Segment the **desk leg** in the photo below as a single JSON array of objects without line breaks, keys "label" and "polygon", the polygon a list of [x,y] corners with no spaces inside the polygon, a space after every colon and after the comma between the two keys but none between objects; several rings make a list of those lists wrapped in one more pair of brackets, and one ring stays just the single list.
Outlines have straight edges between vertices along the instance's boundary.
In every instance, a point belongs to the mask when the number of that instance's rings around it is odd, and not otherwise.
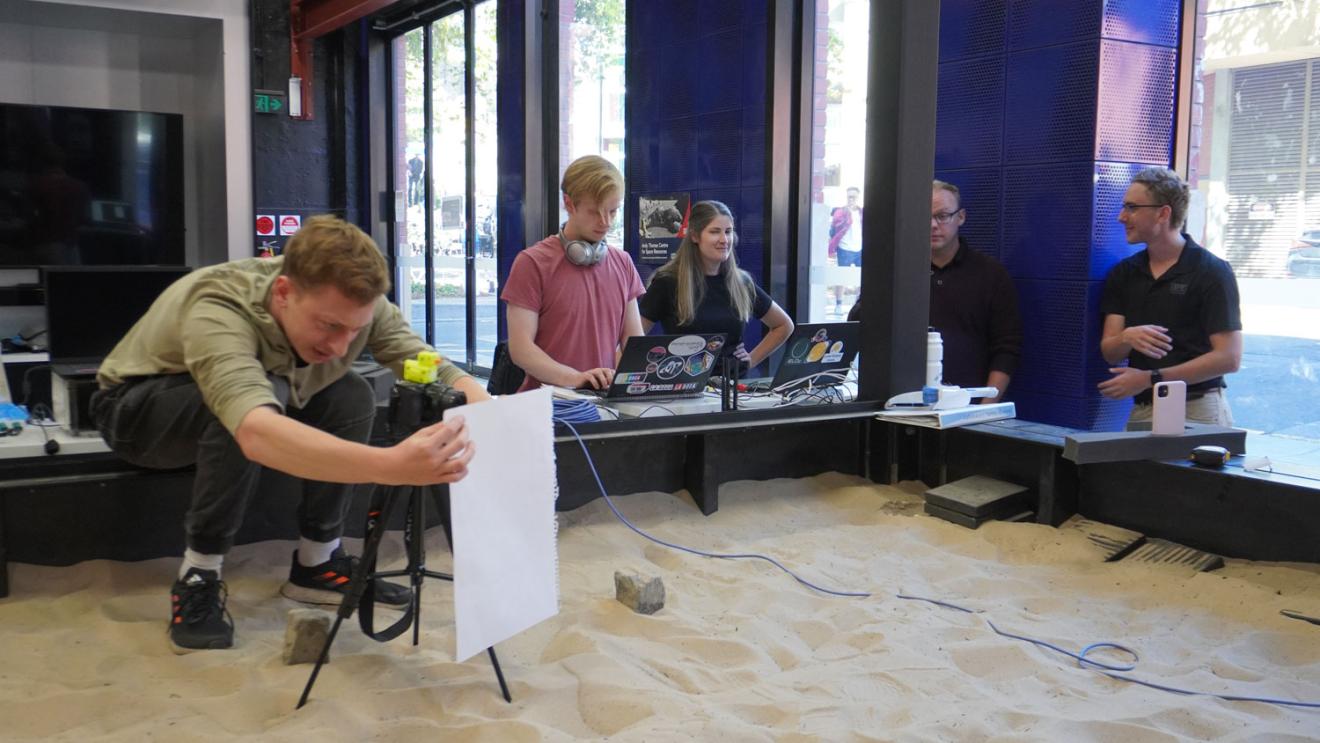
[{"label": "desk leg", "polygon": [[897,448],[896,443],[897,427],[887,422],[872,419],[864,422],[861,427],[863,438],[862,450],[863,462],[861,469],[865,477],[874,482],[890,485],[897,481]]},{"label": "desk leg", "polygon": [[686,437],[686,452],[684,478],[684,485],[704,515],[710,515],[718,509],[718,494],[719,482],[716,458],[707,450],[708,435],[692,434]]},{"label": "desk leg", "polygon": [[947,451],[947,431],[921,428],[915,432],[918,443],[918,478],[929,487],[934,488],[946,484],[948,480]]},{"label": "desk leg", "polygon": [[1038,471],[1038,489],[1037,522],[1053,526],[1057,526],[1077,512],[1078,504],[1078,490],[1076,470],[1075,466],[1063,460],[1059,450],[1052,447],[1040,449]]}]

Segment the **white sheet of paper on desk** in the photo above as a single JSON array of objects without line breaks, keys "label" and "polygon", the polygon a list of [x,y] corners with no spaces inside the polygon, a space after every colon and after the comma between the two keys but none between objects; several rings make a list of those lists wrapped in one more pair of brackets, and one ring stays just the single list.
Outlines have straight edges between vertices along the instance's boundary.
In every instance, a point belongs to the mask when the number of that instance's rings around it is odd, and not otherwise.
[{"label": "white sheet of paper on desk", "polygon": [[461,662],[558,613],[558,589],[556,527],[554,504],[557,492],[553,445],[552,402],[549,390],[541,389],[446,411],[445,419],[461,414],[467,422],[469,437],[477,448],[466,478],[450,486],[454,560],[454,592],[456,635],[455,659]]}]

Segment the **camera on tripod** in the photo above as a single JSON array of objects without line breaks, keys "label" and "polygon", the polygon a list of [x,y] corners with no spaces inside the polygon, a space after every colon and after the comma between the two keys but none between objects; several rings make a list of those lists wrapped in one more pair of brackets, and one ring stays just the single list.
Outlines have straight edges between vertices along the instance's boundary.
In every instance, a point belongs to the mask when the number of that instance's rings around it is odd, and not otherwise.
[{"label": "camera on tripod", "polygon": [[[343,622],[361,607],[358,624],[366,635],[380,642],[391,640],[411,627],[413,646],[419,643],[422,605],[421,596],[424,577],[453,582],[453,575],[426,570],[424,531],[428,522],[426,503],[433,498],[444,497],[440,505],[447,540],[452,546],[453,538],[448,526],[448,491],[441,496],[433,487],[393,486],[374,489],[368,509],[362,557],[356,566],[318,659],[296,706],[301,709],[306,703],[323,664],[328,660],[330,648]],[[404,376],[391,390],[388,423],[388,431],[397,442],[425,427],[441,421],[445,410],[466,404],[466,394],[437,380],[441,359],[437,352],[423,352],[404,362]],[[374,628],[374,580],[407,576],[411,590],[411,599],[404,612],[392,625],[379,631]],[[404,524],[404,539],[409,564],[403,570],[375,571],[378,550],[398,500],[408,503]],[[511,695],[492,646],[487,649],[504,700],[511,703]]]},{"label": "camera on tripod", "polygon": [[463,392],[436,380],[441,357],[436,352],[423,352],[418,354],[418,358],[406,360],[404,366],[404,379],[397,381],[391,391],[389,414],[389,431],[394,438],[400,440],[425,427],[441,421],[446,410],[466,404],[466,397]]}]

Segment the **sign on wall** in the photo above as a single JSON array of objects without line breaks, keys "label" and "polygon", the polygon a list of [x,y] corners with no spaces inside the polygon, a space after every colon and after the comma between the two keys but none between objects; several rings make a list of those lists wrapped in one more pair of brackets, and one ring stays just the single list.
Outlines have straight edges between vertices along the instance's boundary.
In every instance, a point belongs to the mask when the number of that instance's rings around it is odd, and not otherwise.
[{"label": "sign on wall", "polygon": [[286,94],[282,91],[257,89],[253,93],[253,109],[256,114],[277,114],[286,112]]},{"label": "sign on wall", "polygon": [[281,255],[289,237],[300,229],[304,214],[274,213],[280,209],[276,207],[258,205],[258,209],[267,210],[268,213],[260,213],[256,215],[254,253],[257,257],[270,258]]},{"label": "sign on wall", "polygon": [[671,193],[639,196],[638,210],[640,234],[639,249],[639,263],[657,265],[664,264],[677,250],[686,232],[690,215],[690,193]]}]

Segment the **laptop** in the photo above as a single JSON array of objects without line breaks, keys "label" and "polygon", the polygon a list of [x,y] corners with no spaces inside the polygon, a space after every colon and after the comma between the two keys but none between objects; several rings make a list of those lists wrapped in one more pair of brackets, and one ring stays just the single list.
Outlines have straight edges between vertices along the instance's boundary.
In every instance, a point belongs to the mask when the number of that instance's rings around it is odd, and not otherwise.
[{"label": "laptop", "polygon": [[769,384],[769,389],[784,393],[793,391],[806,386],[822,387],[840,384],[849,371],[860,347],[860,322],[800,323],[784,344],[784,353],[776,372]]},{"label": "laptop", "polygon": [[702,393],[719,359],[726,340],[725,333],[711,334],[657,335],[635,336],[628,339],[616,369],[612,384],[606,390],[577,390],[601,397],[608,401],[641,400],[694,397]]},{"label": "laptop", "polygon": [[67,378],[95,376],[100,363],[164,290],[191,269],[183,266],[72,266],[43,268],[47,324],[47,343],[52,373]]}]

